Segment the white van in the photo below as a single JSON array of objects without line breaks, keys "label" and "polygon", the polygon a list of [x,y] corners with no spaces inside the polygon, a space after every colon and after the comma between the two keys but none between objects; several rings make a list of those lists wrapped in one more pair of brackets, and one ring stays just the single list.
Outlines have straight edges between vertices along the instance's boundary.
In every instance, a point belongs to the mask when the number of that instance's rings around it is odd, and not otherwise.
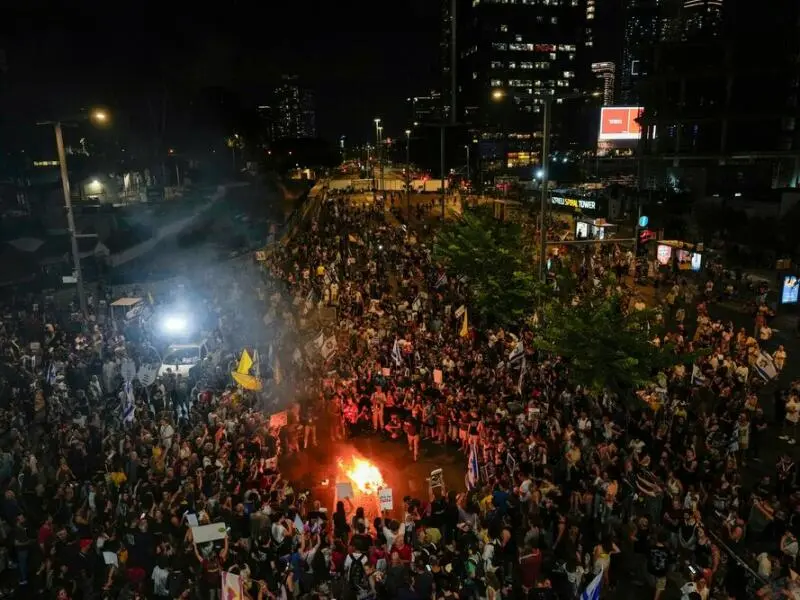
[{"label": "white van", "polygon": [[173,344],[168,347],[162,359],[162,363],[158,373],[159,377],[165,375],[168,370],[175,374],[179,374],[184,377],[188,377],[190,369],[208,356],[208,349],[206,341],[204,340],[200,342],[183,344]]}]

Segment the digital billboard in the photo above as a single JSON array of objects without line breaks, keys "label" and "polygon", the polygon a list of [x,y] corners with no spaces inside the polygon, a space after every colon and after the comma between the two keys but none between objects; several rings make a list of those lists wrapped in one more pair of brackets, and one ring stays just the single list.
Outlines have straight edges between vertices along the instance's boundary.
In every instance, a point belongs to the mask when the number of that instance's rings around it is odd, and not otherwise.
[{"label": "digital billboard", "polygon": [[788,275],[783,277],[783,283],[781,293],[781,304],[797,304],[800,290],[800,281],[796,275]]},{"label": "digital billboard", "polygon": [[641,114],[644,108],[638,107],[601,107],[601,121],[599,130],[598,141],[621,140],[636,140],[640,139],[642,131],[640,126],[636,120]]}]

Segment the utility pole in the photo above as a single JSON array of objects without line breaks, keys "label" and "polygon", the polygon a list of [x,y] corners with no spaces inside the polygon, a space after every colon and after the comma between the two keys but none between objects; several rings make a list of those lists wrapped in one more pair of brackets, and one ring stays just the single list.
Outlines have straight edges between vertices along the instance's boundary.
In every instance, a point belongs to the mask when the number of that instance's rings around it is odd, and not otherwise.
[{"label": "utility pole", "polygon": [[62,126],[60,121],[55,121],[54,126],[64,199],[68,228],[70,236],[72,255],[79,301],[80,311],[85,319],[88,315],[88,311],[82,273],[77,237],[71,200],[69,180],[62,130]]},{"label": "utility pole", "polygon": [[410,162],[410,140],[411,130],[405,130],[406,138],[406,180],[405,184],[406,188],[407,221],[410,221],[410,183],[411,179]]},{"label": "utility pole", "polygon": [[445,126],[443,123],[440,129],[440,163],[441,179],[440,183],[441,187],[441,204],[442,220],[444,223],[446,208],[445,185]]},{"label": "utility pole", "polygon": [[374,118],[376,139],[375,159],[375,163],[372,168],[373,182],[373,203],[377,202],[378,173],[377,168],[379,163],[380,151],[380,126],[381,118]]},{"label": "utility pole", "polygon": [[542,150],[542,172],[540,218],[540,253],[539,276],[542,283],[546,282],[547,267],[546,264],[546,239],[547,235],[546,222],[546,216],[548,193],[550,132],[552,105],[553,100],[551,96],[544,96],[544,116]]},{"label": "utility pole", "polygon": [[465,144],[466,154],[466,176],[467,182],[471,182],[470,165],[470,149],[469,144]]}]

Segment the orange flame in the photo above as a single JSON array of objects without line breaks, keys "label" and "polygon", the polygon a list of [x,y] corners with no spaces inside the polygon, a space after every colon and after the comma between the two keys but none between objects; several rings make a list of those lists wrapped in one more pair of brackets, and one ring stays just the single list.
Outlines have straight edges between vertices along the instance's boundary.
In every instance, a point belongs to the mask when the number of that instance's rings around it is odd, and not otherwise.
[{"label": "orange flame", "polygon": [[362,493],[375,493],[381,488],[386,486],[380,471],[377,466],[367,460],[353,456],[350,460],[350,464],[346,465],[343,459],[339,458],[337,462],[340,469]]}]

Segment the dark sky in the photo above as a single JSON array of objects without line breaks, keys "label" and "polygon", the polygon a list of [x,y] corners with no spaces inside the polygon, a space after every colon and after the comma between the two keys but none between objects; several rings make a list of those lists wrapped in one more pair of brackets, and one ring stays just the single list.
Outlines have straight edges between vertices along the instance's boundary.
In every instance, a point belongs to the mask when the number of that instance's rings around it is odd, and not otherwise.
[{"label": "dark sky", "polygon": [[345,3],[332,3],[321,0],[269,0],[258,2],[239,0],[180,6],[171,0],[156,3],[44,2],[36,0],[22,3],[9,14],[9,6],[0,28],[0,49],[5,49],[8,71],[0,88],[4,120],[24,121],[45,118],[48,114],[97,103],[123,106],[149,88],[164,85],[181,88],[221,85],[240,93],[245,102],[254,106],[269,102],[269,92],[280,73],[298,73],[316,95],[319,135],[332,140],[344,133],[353,142],[371,137],[373,116],[383,117],[388,135],[396,135],[404,129],[404,98],[410,95],[423,93],[438,83],[438,51],[439,3],[435,0],[351,0]]}]

